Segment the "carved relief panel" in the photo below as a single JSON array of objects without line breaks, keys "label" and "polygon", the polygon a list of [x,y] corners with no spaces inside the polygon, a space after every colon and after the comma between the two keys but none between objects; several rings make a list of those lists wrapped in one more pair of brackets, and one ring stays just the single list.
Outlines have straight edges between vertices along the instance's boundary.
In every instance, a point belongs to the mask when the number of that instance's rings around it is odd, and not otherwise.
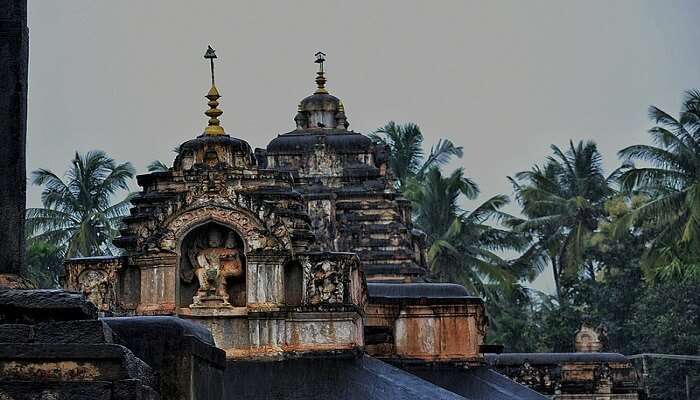
[{"label": "carved relief panel", "polygon": [[208,223],[189,232],[182,242],[180,249],[180,305],[194,307],[210,306],[217,307],[246,306],[245,282],[246,266],[243,239],[231,229],[216,223]]}]

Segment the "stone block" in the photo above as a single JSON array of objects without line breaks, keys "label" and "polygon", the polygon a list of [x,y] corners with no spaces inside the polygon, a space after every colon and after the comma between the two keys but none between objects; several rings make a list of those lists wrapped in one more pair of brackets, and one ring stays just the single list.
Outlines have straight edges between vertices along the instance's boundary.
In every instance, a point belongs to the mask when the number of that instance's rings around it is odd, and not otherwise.
[{"label": "stone block", "polygon": [[30,290],[0,289],[0,323],[34,323],[48,321],[57,321],[91,319],[97,319],[97,310],[95,306],[87,301],[82,294],[60,290],[45,290],[41,289]]},{"label": "stone block", "polygon": [[31,325],[17,324],[7,324],[3,325],[0,325],[0,343],[30,343],[33,339],[33,331]]},{"label": "stone block", "polygon": [[112,329],[102,321],[96,320],[79,320],[77,321],[66,321],[43,323],[38,324],[33,327],[34,333],[33,341],[36,343],[53,343],[58,344],[62,343],[83,344],[109,344],[114,343]]},{"label": "stone block", "polygon": [[160,377],[159,391],[163,399],[214,400],[222,400],[223,386],[223,373],[225,366],[225,353],[214,346],[214,341],[211,334],[204,326],[175,317],[154,316],[150,317],[120,317],[103,319],[111,328],[120,341],[154,369]]},{"label": "stone block", "polygon": [[137,358],[125,347],[112,344],[93,345],[83,344],[0,344],[0,375],[3,380],[51,382],[78,381],[90,382],[97,381],[117,381],[125,379],[138,379],[146,385],[156,387],[157,379],[151,368],[144,362]]}]

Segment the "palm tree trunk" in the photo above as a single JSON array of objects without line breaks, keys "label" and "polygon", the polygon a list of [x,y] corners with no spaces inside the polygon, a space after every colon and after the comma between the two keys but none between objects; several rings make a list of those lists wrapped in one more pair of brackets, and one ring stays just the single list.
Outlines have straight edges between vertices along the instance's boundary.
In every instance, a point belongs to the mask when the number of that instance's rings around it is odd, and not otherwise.
[{"label": "palm tree trunk", "polygon": [[[562,297],[561,278],[566,265],[566,250],[572,236],[568,235],[562,244],[559,250],[556,258],[557,260],[558,268],[554,270],[555,276],[555,282],[557,289],[557,293],[558,299],[560,302],[564,299]],[[553,266],[554,268],[554,261]]]},{"label": "palm tree trunk", "polygon": [[554,257],[550,257],[553,271],[553,274],[556,292],[557,298],[559,300],[561,300],[560,274],[558,264],[558,259],[555,255]]}]

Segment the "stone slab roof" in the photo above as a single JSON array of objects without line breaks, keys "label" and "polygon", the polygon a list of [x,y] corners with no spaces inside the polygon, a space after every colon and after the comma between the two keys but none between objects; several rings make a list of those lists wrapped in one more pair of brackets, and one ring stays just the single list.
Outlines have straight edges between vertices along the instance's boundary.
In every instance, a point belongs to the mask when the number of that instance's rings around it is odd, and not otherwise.
[{"label": "stone slab roof", "polygon": [[420,302],[424,300],[429,300],[431,304],[446,303],[461,303],[480,302],[482,301],[479,297],[471,296],[463,286],[457,284],[445,283],[368,283],[368,293],[371,302],[378,303],[407,303]]},{"label": "stone slab roof", "polygon": [[357,358],[327,358],[287,360],[275,362],[229,361],[227,366],[225,380],[225,392],[226,399],[252,398],[289,400],[300,399],[309,400],[348,399],[383,399],[450,400],[464,399],[463,397],[432,384],[400,369],[368,356]]},{"label": "stone slab roof", "polygon": [[544,400],[548,398],[525,386],[517,383],[510,379],[486,367],[466,369],[453,366],[418,366],[405,368],[410,372],[424,379],[460,395],[469,400]]}]

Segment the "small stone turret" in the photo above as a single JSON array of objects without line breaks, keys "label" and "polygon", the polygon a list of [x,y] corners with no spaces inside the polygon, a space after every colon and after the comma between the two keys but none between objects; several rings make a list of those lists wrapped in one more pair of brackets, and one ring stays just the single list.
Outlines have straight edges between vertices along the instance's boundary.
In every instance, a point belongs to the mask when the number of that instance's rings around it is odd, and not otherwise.
[{"label": "small stone turret", "polygon": [[576,352],[600,352],[603,348],[603,342],[601,336],[602,336],[600,331],[593,328],[584,321],[575,336],[575,346]]},{"label": "small stone turret", "polygon": [[330,94],[325,87],[326,79],[323,67],[325,60],[325,54],[318,51],[316,61],[319,65],[319,70],[316,79],[317,88],[313,94],[305,98],[300,102],[295,119],[297,130],[314,130],[318,129],[327,130],[336,130],[345,131],[349,125],[344,110],[342,103],[338,98]]}]

